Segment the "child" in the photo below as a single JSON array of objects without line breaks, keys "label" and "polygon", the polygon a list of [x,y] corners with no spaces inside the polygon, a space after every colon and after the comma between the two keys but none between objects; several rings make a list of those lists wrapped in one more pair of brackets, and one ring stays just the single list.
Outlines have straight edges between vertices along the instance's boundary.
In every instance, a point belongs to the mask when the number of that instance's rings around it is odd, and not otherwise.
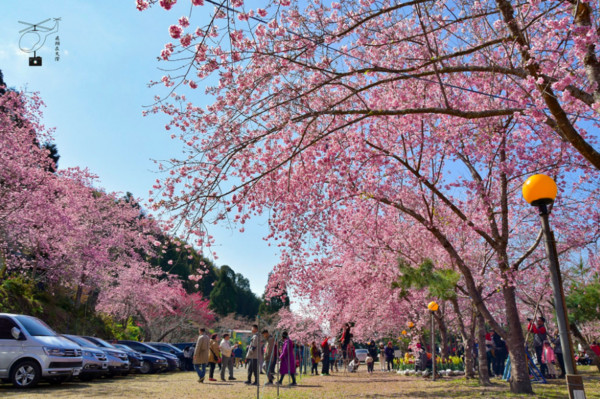
[{"label": "child", "polygon": [[360,363],[359,359],[355,357],[348,365],[348,371],[351,372],[357,372],[357,371],[359,367]]},{"label": "child", "polygon": [[548,377],[553,379],[556,378],[556,369],[554,365],[555,361],[556,361],[555,354],[548,340],[543,341],[542,363],[546,364],[547,368]]},{"label": "child", "polygon": [[367,365],[367,369],[368,373],[373,373],[374,361],[373,357],[372,357],[369,355],[368,354],[365,361]]}]

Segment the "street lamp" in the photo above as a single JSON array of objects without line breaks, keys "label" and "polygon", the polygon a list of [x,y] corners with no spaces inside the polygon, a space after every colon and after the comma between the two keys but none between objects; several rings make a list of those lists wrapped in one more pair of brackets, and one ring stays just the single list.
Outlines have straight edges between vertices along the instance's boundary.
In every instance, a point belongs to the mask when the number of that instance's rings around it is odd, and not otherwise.
[{"label": "street lamp", "polygon": [[[557,194],[557,186],[553,179],[548,176],[541,174],[537,174],[528,178],[523,185],[522,190],[523,196],[528,203],[538,208],[545,239],[545,248],[550,265],[551,281],[553,290],[556,314],[561,346],[564,354],[565,373],[567,374],[567,385],[572,379],[568,376],[575,374],[572,347],[568,328],[569,328],[561,276],[554,236],[549,224],[549,212],[547,206],[553,203]],[[581,380],[581,389],[583,389],[583,384]]]},{"label": "street lamp", "polygon": [[438,304],[434,301],[431,301],[427,306],[431,314],[431,342],[432,364],[432,381],[436,381],[436,365],[435,352],[436,354],[435,345],[435,338],[434,327],[435,329],[434,320],[434,314],[439,308]]}]

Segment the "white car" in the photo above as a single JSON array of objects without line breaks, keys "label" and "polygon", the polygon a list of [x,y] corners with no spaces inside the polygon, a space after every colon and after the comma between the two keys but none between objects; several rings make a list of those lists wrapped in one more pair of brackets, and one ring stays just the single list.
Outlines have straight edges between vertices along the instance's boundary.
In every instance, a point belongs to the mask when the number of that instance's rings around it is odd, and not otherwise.
[{"label": "white car", "polygon": [[355,350],[356,356],[360,362],[364,363],[365,362],[368,355],[368,350],[366,349],[357,349]]},{"label": "white car", "polygon": [[29,388],[35,386],[41,378],[47,379],[59,383],[70,377],[80,375],[83,361],[81,348],[76,344],[60,336],[39,319],[30,316],[0,313],[0,380],[10,380],[16,388]]}]

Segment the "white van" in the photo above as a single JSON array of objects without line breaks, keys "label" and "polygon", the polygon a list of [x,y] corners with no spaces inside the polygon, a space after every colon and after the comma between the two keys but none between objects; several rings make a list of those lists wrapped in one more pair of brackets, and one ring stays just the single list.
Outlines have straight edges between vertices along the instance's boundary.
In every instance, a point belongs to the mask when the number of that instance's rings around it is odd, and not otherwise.
[{"label": "white van", "polygon": [[29,388],[35,386],[41,378],[48,379],[55,382],[61,382],[72,376],[76,376],[81,372],[82,364],[82,350],[78,345],[60,336],[39,319],[30,316],[0,313],[0,379],[4,381],[11,381],[16,388]]}]

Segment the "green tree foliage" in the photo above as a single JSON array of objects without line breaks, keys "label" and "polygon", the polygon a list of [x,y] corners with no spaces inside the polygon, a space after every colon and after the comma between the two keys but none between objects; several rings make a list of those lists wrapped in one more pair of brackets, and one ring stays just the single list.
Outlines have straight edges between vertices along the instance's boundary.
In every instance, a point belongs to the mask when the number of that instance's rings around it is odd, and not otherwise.
[{"label": "green tree foliage", "polygon": [[217,274],[217,279],[210,294],[210,307],[218,314],[224,316],[230,313],[236,313],[237,315],[249,318],[253,318],[257,315],[261,301],[250,289],[249,280],[242,275],[233,271],[229,266],[225,265],[219,268]]},{"label": "green tree foliage", "polygon": [[423,289],[427,288],[431,296],[444,300],[449,300],[456,297],[455,287],[460,279],[460,275],[452,269],[435,269],[433,261],[429,259],[425,259],[418,268],[411,267],[405,260],[399,258],[398,265],[400,275],[396,281],[392,283],[392,287],[400,289],[399,296],[402,298],[408,295],[409,289]]},{"label": "green tree foliage", "polygon": [[220,267],[218,274],[218,278],[210,294],[210,308],[218,314],[224,316],[237,310],[237,304],[235,278],[235,273],[227,264]]},{"label": "green tree foliage", "polygon": [[579,323],[600,320],[600,279],[597,274],[594,280],[586,284],[584,283],[577,283],[572,286],[569,294],[566,298],[566,302],[569,314],[569,319],[573,322]]},{"label": "green tree foliage", "polygon": [[235,280],[237,299],[236,313],[249,318],[254,318],[258,313],[261,301],[250,289],[249,280],[242,275],[238,273],[235,276]]}]

